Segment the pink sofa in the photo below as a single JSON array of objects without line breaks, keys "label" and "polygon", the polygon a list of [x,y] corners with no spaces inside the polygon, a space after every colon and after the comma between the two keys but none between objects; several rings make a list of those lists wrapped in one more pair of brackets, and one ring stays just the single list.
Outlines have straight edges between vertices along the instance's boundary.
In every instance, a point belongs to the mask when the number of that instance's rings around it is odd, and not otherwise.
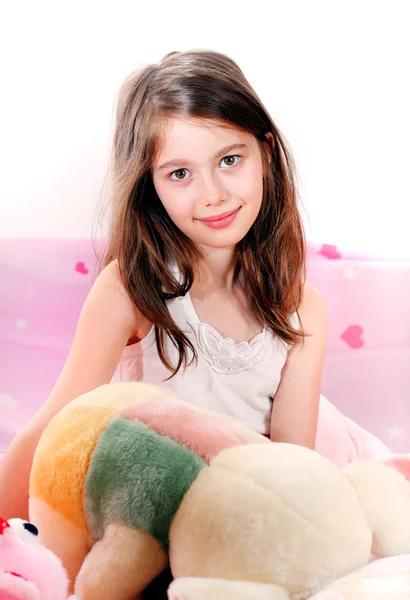
[{"label": "pink sofa", "polygon": [[[309,249],[308,280],[322,292],[327,302],[329,317],[328,346],[323,379],[323,393],[346,414],[373,432],[397,452],[410,452],[410,261],[391,261],[344,252],[331,245],[311,245]],[[0,272],[1,290],[0,303],[0,453],[4,451],[19,428],[31,417],[46,398],[58,376],[70,346],[80,310],[97,270],[95,254],[91,242],[79,240],[0,240]]]}]

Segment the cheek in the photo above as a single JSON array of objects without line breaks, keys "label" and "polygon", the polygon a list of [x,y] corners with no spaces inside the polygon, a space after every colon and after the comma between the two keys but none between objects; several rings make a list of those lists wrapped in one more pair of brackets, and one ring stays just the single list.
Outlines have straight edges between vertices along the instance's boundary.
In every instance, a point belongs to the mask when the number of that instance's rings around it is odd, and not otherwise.
[{"label": "cheek", "polygon": [[256,164],[255,167],[247,171],[240,183],[240,187],[238,190],[238,197],[243,198],[247,202],[256,206],[260,206],[263,194],[263,181],[261,169]]},{"label": "cheek", "polygon": [[162,189],[158,188],[157,193],[164,207],[171,219],[175,222],[177,222],[188,217],[192,217],[193,203],[186,191],[182,190],[174,191],[176,190]]}]

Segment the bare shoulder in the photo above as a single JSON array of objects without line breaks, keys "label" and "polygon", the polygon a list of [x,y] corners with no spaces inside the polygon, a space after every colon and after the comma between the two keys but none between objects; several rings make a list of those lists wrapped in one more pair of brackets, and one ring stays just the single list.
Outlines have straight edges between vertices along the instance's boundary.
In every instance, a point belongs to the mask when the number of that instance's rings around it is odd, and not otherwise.
[{"label": "bare shoulder", "polygon": [[298,311],[304,328],[308,332],[310,328],[316,330],[317,328],[326,327],[327,313],[326,304],[322,294],[311,284],[306,281],[304,284],[301,303]]},{"label": "bare shoulder", "polygon": [[122,295],[126,293],[123,283],[121,279],[119,268],[117,260],[113,260],[107,265],[102,269],[98,276],[94,285],[103,288],[108,289],[114,292],[118,293]]},{"label": "bare shoulder", "polygon": [[305,280],[303,288],[302,300],[300,308],[306,309],[313,308],[325,309],[326,307],[325,301],[322,294],[311,284]]},{"label": "bare shoulder", "polygon": [[133,335],[137,333],[143,318],[129,296],[124,286],[119,270],[117,261],[115,260],[104,267],[98,276],[93,286],[87,299],[87,304],[89,304],[95,309],[98,305],[98,310],[101,314],[112,315],[116,314],[121,316],[121,320],[124,327]]}]

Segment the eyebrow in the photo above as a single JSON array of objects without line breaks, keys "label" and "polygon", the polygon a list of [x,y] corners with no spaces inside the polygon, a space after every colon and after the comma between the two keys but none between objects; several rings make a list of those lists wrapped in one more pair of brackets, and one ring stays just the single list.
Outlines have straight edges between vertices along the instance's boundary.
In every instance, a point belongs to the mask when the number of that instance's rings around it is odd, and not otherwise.
[{"label": "eyebrow", "polygon": [[[213,159],[215,159],[222,155],[225,155],[233,150],[247,149],[248,145],[244,143],[234,143],[236,144],[231,144],[222,148],[214,155]],[[188,165],[193,164],[187,159],[174,159],[161,164],[158,168],[158,170],[162,170],[167,169],[173,167],[178,167],[183,164]]]}]

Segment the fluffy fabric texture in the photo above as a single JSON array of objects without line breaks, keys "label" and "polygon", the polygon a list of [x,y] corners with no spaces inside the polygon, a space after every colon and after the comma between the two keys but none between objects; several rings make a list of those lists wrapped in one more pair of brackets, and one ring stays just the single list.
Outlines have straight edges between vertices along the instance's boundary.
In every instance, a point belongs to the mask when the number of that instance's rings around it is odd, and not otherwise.
[{"label": "fluffy fabric texture", "polygon": [[25,533],[20,531],[22,526],[21,522],[16,521],[0,535],[0,598],[6,600],[65,600],[67,596],[68,583],[66,574],[59,559],[39,543],[32,543],[27,537]]},{"label": "fluffy fabric texture", "polygon": [[354,486],[356,490],[367,519],[374,533],[373,538],[372,555],[380,557],[403,554],[409,551],[410,547],[410,484],[401,473],[381,463],[367,461],[358,463],[352,463],[342,470]]},{"label": "fluffy fabric texture", "polygon": [[177,398],[176,393],[145,383],[130,382],[118,384],[105,384],[81,396],[70,403],[55,416],[44,432],[36,449],[30,481],[30,496],[44,501],[75,526],[87,532],[87,525],[84,513],[83,502],[84,484],[92,454],[100,436],[112,419],[131,405],[148,402],[159,395],[164,398]]},{"label": "fluffy fabric texture", "polygon": [[75,583],[74,591],[77,596],[83,600],[103,600],[126,600],[135,599],[166,566],[168,562],[168,557],[161,544],[149,534],[130,526],[117,522],[106,527],[103,539],[96,542],[85,559]]},{"label": "fluffy fabric texture", "polygon": [[20,577],[4,572],[0,570],[0,600],[42,600],[39,594],[39,592],[35,584]]},{"label": "fluffy fabric texture", "polygon": [[308,600],[408,600],[410,596],[410,554],[376,560],[354,572],[334,582]]},{"label": "fluffy fabric texture", "polygon": [[137,420],[163,435],[171,438],[195,452],[207,462],[223,449],[247,443],[263,443],[270,442],[265,437],[248,429],[242,425],[222,415],[206,411],[191,404],[168,398],[161,398],[149,402],[136,404],[127,408],[122,414],[128,418]]},{"label": "fluffy fabric texture", "polygon": [[96,539],[101,539],[105,526],[110,523],[122,522],[147,532],[167,547],[170,524],[185,495],[205,463],[197,454],[172,440],[159,434],[137,421],[130,421],[122,417],[116,417],[101,435],[92,457],[85,484],[85,504],[90,531]]},{"label": "fluffy fabric texture", "polygon": [[290,596],[284,589],[274,585],[241,581],[233,581],[217,579],[185,578],[181,578],[173,582],[170,587],[168,593],[169,600],[271,600],[290,600]]},{"label": "fluffy fabric texture", "polygon": [[307,449],[287,444],[272,444],[265,446],[251,445],[225,450],[212,460],[209,468],[201,472],[189,491],[171,527],[170,565],[175,577],[206,577],[270,583],[285,587],[291,594],[303,593],[307,597],[338,577],[366,564],[370,556],[372,532],[366,520],[355,489],[338,468],[318,454]]},{"label": "fluffy fabric texture", "polygon": [[83,530],[87,529],[83,506],[83,495],[84,483],[90,462],[92,453],[102,432],[116,414],[114,411],[97,407],[70,407],[72,410],[63,410],[54,417],[41,439],[35,454],[30,484],[30,496],[44,501],[74,525]]},{"label": "fluffy fabric texture", "polygon": [[[43,501],[76,527],[99,540],[103,534],[104,523],[114,515],[126,517],[125,522],[137,524],[166,544],[170,521],[181,500],[183,491],[188,488],[197,469],[216,455],[223,449],[246,443],[270,443],[267,439],[226,417],[214,414],[184,402],[171,391],[144,383],[131,382],[104,385],[76,399],[56,415],[42,436],[35,455],[30,485],[30,497]],[[174,473],[173,484],[164,482],[162,490],[166,489],[169,514],[157,519],[157,525],[146,515],[136,519],[135,510],[143,497],[130,498],[135,494],[133,481],[137,481],[142,472],[135,470],[137,462],[129,469],[137,448],[140,456],[146,456],[148,452],[142,448],[147,441],[161,438],[163,448],[178,455],[179,472]],[[148,512],[156,510],[164,501],[160,492],[161,502],[147,499],[153,494],[152,482],[160,465],[164,465],[167,459],[161,452],[158,456],[159,462],[147,476],[147,468],[143,469],[144,479],[138,487],[141,491],[149,479],[145,502]],[[119,422],[123,423],[124,429],[111,447],[107,444]],[[110,460],[117,464],[115,474],[111,469],[105,479],[101,474]],[[180,464],[183,456],[192,465],[197,465],[193,471]],[[100,505],[103,485],[107,485],[103,511]],[[131,438],[122,449],[126,427]],[[148,435],[148,431],[157,432],[159,437]],[[84,497],[84,489],[89,489],[88,498]],[[88,523],[92,523],[93,531],[89,532]],[[118,489],[113,490],[114,479]],[[175,494],[169,491],[175,485]],[[130,480],[132,467],[134,479]],[[97,465],[101,471],[97,477]],[[120,461],[125,467],[120,469]],[[88,507],[86,516],[84,506]]]},{"label": "fluffy fabric texture", "polygon": [[[104,385],[70,403],[52,422],[41,439],[32,474],[31,493],[86,533],[91,532],[94,540],[102,539],[109,524],[121,522],[147,533],[166,548],[170,545],[171,566],[177,577],[201,576],[273,584],[284,587],[298,599],[305,598],[333,580],[367,563],[371,552],[373,531],[389,550],[405,549],[407,542],[394,546],[398,538],[385,536],[387,523],[396,523],[392,501],[384,502],[386,513],[374,511],[381,503],[381,487],[371,476],[364,490],[356,489],[337,467],[318,454],[296,446],[273,444],[229,420],[190,406],[168,390],[140,383]],[[396,457],[332,412],[323,431],[318,433],[318,439],[329,459],[342,467],[346,462],[370,457],[382,461],[396,461],[395,467],[410,473],[406,457]],[[402,514],[410,500],[402,491],[398,501],[399,487],[393,482],[391,492]],[[325,440],[331,430],[333,438]]]}]

